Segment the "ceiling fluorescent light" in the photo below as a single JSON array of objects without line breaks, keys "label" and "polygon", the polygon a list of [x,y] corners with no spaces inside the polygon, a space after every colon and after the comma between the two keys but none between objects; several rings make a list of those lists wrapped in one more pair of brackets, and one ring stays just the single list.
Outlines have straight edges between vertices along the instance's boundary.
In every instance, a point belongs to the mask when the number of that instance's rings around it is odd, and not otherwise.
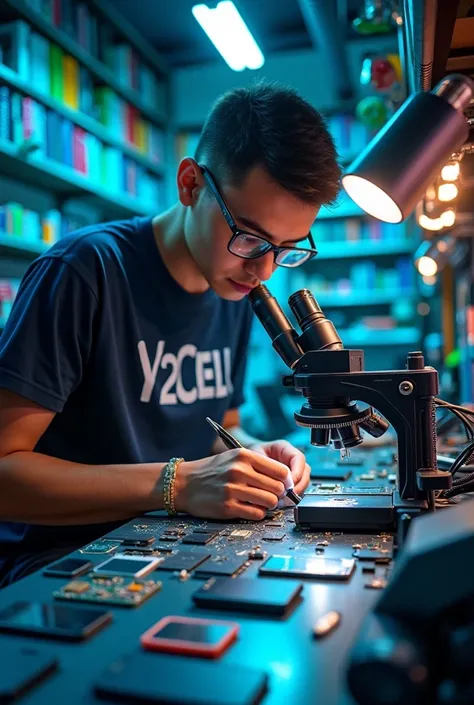
[{"label": "ceiling fluorescent light", "polygon": [[261,51],[233,2],[229,0],[222,0],[213,10],[203,3],[193,6],[192,13],[216,48],[230,67],[236,71],[241,71],[246,68],[253,69],[260,69],[264,63],[264,57]]}]

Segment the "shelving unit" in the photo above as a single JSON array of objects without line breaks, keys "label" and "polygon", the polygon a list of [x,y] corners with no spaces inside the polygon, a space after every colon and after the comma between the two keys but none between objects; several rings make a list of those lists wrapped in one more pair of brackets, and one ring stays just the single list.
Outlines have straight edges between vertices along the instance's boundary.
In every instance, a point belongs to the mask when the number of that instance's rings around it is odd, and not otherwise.
[{"label": "shelving unit", "polygon": [[103,187],[92,182],[85,176],[75,171],[71,168],[44,157],[38,159],[33,156],[29,158],[23,158],[17,145],[0,139],[0,172],[32,185],[47,189],[65,197],[79,195],[87,198],[89,203],[102,209],[106,212],[113,211],[116,217],[129,217],[135,215],[147,215],[150,211],[150,204],[145,204],[134,198],[122,193],[118,194],[113,194]]},{"label": "shelving unit", "polygon": [[[2,0],[3,4],[11,10],[11,19],[22,18],[46,38],[60,46],[66,52],[75,58],[91,72],[101,82],[109,86],[124,99],[136,107],[146,117],[157,125],[161,127],[166,126],[166,116],[144,103],[137,92],[130,89],[119,82],[113,72],[106,66],[91,55],[73,39],[60,29],[51,24],[39,13],[29,6],[22,0]],[[165,73],[164,62],[160,61],[159,68],[160,72]],[[156,56],[155,52],[150,48],[150,56]],[[4,13],[2,8],[2,16]]]},{"label": "shelving unit", "polygon": [[405,346],[419,343],[420,339],[420,332],[417,328],[411,327],[403,327],[385,330],[370,329],[361,327],[352,329],[338,329],[338,333],[345,346],[354,348],[358,347],[381,346],[392,346],[401,345]]},{"label": "shelving unit", "polygon": [[399,298],[412,299],[416,293],[414,290],[384,290],[380,291],[369,291],[362,293],[352,293],[344,294],[340,293],[313,292],[316,299],[322,307],[348,307],[380,305],[390,304]]},{"label": "shelving unit", "polygon": [[16,236],[0,232],[0,257],[4,254],[12,254],[25,259],[33,259],[42,254],[47,250],[49,246],[47,243],[30,240]]},{"label": "shelving unit", "polygon": [[316,260],[311,260],[312,262],[327,259],[359,257],[366,257],[401,254],[408,254],[413,252],[413,243],[407,239],[403,239],[386,242],[382,240],[378,241],[353,241],[329,242],[323,242],[317,245],[318,253]]},{"label": "shelving unit", "polygon": [[46,107],[58,113],[80,127],[92,134],[106,144],[118,149],[146,169],[159,177],[163,177],[164,173],[163,167],[154,163],[148,159],[132,145],[118,139],[110,133],[110,131],[96,120],[81,112],[73,109],[34,88],[23,81],[11,70],[0,64],[0,82],[41,103]]}]

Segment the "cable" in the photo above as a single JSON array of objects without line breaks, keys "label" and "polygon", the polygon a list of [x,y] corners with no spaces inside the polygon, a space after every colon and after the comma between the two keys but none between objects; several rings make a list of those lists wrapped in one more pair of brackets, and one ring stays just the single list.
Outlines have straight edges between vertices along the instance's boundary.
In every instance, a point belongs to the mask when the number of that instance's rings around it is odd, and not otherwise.
[{"label": "cable", "polygon": [[[467,409],[458,405],[452,404],[438,398],[435,398],[435,403],[438,408],[442,408],[454,414],[462,423],[468,440],[474,440],[474,414],[474,410]],[[471,415],[473,419],[471,420]]]},{"label": "cable", "polygon": [[449,469],[453,478],[452,487],[439,493],[437,498],[443,500],[450,499],[456,495],[474,491],[474,472],[469,472],[462,477],[454,477],[463,465],[467,465],[473,460],[474,454],[474,410],[465,408],[459,405],[454,404],[435,397],[434,401],[437,408],[441,408],[454,414],[461,422],[464,428],[469,443],[463,449],[454,461]]}]

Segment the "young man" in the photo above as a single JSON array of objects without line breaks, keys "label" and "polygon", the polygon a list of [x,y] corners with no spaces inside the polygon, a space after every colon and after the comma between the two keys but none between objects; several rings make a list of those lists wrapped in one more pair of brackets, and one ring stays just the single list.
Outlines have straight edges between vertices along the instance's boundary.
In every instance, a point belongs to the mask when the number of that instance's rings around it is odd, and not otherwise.
[{"label": "young man", "polygon": [[[261,520],[284,494],[284,483],[291,470],[296,492],[302,493],[309,482],[309,470],[302,453],[284,440],[261,444],[238,429],[247,344],[252,313],[245,295],[260,282],[268,279],[278,266],[298,266],[312,255],[310,229],[321,205],[335,200],[340,174],[333,141],[319,113],[289,89],[263,83],[226,93],[211,110],[194,157],[182,159],[177,172],[178,202],[162,215],[90,226],[65,237],[29,267],[0,342],[0,572],[4,585],[103,534],[127,519],[163,507],[203,517]],[[206,415],[223,424],[253,450],[227,450],[205,421]],[[174,455],[185,461],[168,463]]]}]

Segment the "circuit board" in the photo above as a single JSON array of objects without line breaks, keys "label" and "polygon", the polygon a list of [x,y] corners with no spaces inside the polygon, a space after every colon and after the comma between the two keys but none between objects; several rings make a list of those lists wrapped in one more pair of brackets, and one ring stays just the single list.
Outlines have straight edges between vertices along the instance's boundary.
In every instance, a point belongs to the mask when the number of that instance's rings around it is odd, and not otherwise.
[{"label": "circuit board", "polygon": [[137,607],[161,589],[163,582],[155,580],[141,580],[117,576],[111,577],[100,577],[90,573],[62,586],[52,594],[55,599],[82,602],[93,602],[99,604],[108,604],[126,607]]}]

